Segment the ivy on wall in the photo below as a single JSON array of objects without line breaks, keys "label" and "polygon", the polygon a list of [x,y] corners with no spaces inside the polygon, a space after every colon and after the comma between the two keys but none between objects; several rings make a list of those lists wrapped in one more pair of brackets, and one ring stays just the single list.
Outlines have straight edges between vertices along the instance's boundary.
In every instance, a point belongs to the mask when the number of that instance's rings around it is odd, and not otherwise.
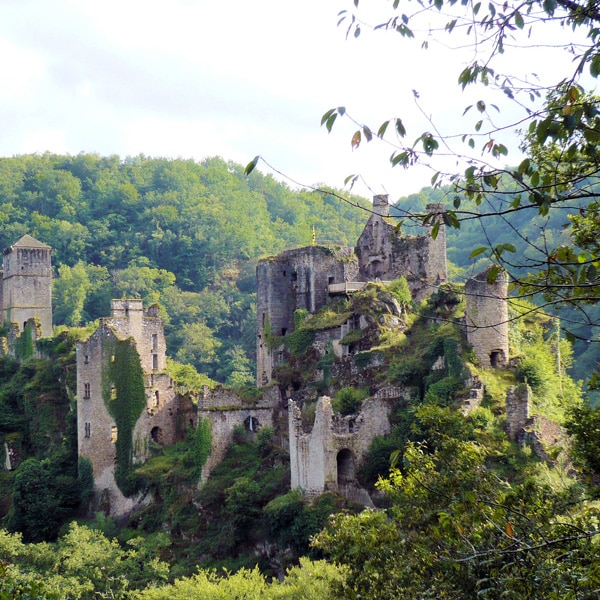
[{"label": "ivy on wall", "polygon": [[31,319],[26,322],[23,332],[16,340],[15,345],[15,354],[18,359],[25,360],[34,354],[34,332],[38,324]]},{"label": "ivy on wall", "polygon": [[133,430],[146,405],[144,378],[139,356],[132,338],[126,340],[115,340],[108,345],[107,362],[104,366],[102,374],[102,393],[105,404],[117,427],[115,480],[119,488],[125,496],[132,496],[137,490],[137,481],[132,472],[133,442]]}]

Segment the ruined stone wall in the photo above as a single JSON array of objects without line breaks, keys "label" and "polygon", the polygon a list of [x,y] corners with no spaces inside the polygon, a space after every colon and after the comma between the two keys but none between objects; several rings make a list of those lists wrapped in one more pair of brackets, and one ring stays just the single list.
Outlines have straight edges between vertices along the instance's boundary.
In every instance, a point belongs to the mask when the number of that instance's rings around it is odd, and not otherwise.
[{"label": "ruined stone wall", "polygon": [[[419,302],[435,292],[440,284],[447,280],[445,225],[440,225],[436,238],[432,238],[430,234],[431,226],[440,219],[434,219],[426,235],[401,237],[388,217],[387,196],[376,196],[374,200],[374,212],[369,219],[357,243],[356,252],[359,264],[361,280],[365,281],[384,280],[393,280],[402,276],[406,278],[414,300]],[[431,212],[443,212],[443,205],[433,204],[426,208]]]},{"label": "ruined stone wall", "polygon": [[4,250],[3,263],[2,294],[2,314],[4,322],[16,322],[22,330],[26,322],[31,318],[37,318],[41,326],[41,336],[52,336],[51,259],[51,248],[27,235],[13,245]]},{"label": "ruined stone wall", "polygon": [[329,302],[328,285],[357,280],[358,266],[352,248],[334,249],[322,246],[311,246],[304,248],[286,251],[277,256],[259,261],[257,269],[257,386],[262,386],[270,381],[273,369],[278,362],[278,353],[268,347],[267,334],[280,336],[294,331],[294,312],[298,309],[304,309],[314,313]]},{"label": "ruined stone wall", "polygon": [[506,399],[506,426],[509,439],[516,442],[522,433],[530,417],[530,403],[531,391],[527,384],[521,384],[516,387],[510,387],[507,392]]},{"label": "ruined stone wall", "polygon": [[344,417],[333,412],[330,397],[320,397],[317,403],[314,426],[309,434],[303,431],[301,412],[294,400],[289,400],[289,434],[291,477],[291,488],[303,488],[309,494],[318,494],[328,490],[346,492],[340,486],[349,484],[355,475],[366,455],[374,437],[386,435],[390,432],[389,414],[393,403],[400,397],[405,398],[407,393],[401,388],[388,388],[381,393],[364,401],[358,414]]},{"label": "ruined stone wall", "polygon": [[508,278],[505,271],[500,270],[495,281],[491,283],[486,282],[490,268],[468,280],[465,285],[466,305],[466,326],[467,340],[472,346],[479,364],[484,368],[493,368],[505,366],[508,361],[509,352],[508,343]]},{"label": "ruined stone wall", "polygon": [[277,387],[266,387],[262,396],[255,404],[246,403],[232,390],[218,386],[212,391],[205,387],[201,398],[198,403],[198,422],[202,419],[208,419],[211,430],[211,452],[202,470],[201,480],[205,482],[214,468],[222,461],[233,439],[234,427],[242,425],[249,431],[258,431],[263,427],[274,427],[275,414],[280,404],[280,394]]}]

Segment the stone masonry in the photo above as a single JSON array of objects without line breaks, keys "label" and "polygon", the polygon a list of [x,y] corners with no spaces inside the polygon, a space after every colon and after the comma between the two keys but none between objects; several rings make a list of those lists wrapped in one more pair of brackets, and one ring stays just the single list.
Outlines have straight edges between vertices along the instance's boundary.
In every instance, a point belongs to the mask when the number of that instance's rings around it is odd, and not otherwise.
[{"label": "stone masonry", "polygon": [[198,423],[202,419],[208,419],[211,427],[211,452],[202,470],[201,482],[206,482],[212,471],[223,459],[233,439],[233,431],[236,426],[243,426],[247,432],[257,432],[263,427],[273,427],[275,414],[280,402],[280,394],[277,387],[265,387],[261,398],[256,403],[244,403],[238,395],[231,390],[219,386],[212,391],[205,387],[202,396],[198,402]]},{"label": "stone masonry", "polygon": [[[419,302],[432,294],[447,280],[445,227],[441,224],[435,241],[430,234],[419,236],[401,236],[389,220],[389,204],[387,195],[376,195],[373,202],[373,211],[354,249],[313,246],[286,251],[276,256],[259,261],[257,268],[257,386],[264,386],[271,380],[274,367],[284,358],[277,349],[269,347],[269,334],[283,336],[294,331],[294,312],[300,308],[314,313],[330,302],[341,286],[345,291],[361,289],[368,282],[379,280],[392,280],[404,276],[407,280],[414,300]],[[442,214],[443,205],[433,204],[427,207],[430,212]]]},{"label": "stone masonry", "polygon": [[326,491],[336,491],[343,494],[351,500],[369,504],[368,496],[356,486],[356,473],[368,451],[370,444],[375,436],[383,436],[390,432],[389,414],[393,403],[401,399],[408,400],[408,393],[402,388],[384,388],[374,396],[365,400],[358,414],[344,417],[333,411],[330,398],[323,396],[317,402],[314,425],[309,433],[303,430],[301,411],[291,398],[288,405],[291,482],[292,489],[300,488],[310,495],[320,494]]},{"label": "stone masonry", "polygon": [[166,347],[162,324],[157,305],[144,310],[141,300],[112,300],[112,316],[100,320],[100,326],[88,339],[77,343],[77,403],[78,445],[79,455],[88,459],[92,462],[96,495],[110,504],[110,513],[114,516],[124,515],[135,506],[135,500],[124,498],[114,480],[116,452],[115,444],[118,434],[115,422],[108,410],[104,396],[108,391],[104,388],[107,384],[103,374],[109,361],[114,360],[111,350],[114,341],[130,340],[137,350],[144,375],[146,406],[135,426],[133,434],[133,462],[141,462],[147,458],[150,442],[168,446],[178,440],[178,410],[176,394],[169,376],[165,373],[166,361]]}]

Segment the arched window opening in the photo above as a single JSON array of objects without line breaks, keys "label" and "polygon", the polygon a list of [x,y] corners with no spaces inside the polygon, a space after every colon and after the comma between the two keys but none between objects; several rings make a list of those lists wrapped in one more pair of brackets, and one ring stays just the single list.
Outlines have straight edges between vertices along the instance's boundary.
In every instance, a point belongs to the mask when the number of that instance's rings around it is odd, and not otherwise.
[{"label": "arched window opening", "polygon": [[252,416],[250,416],[245,419],[244,424],[245,429],[250,432],[254,432],[258,431],[259,427],[259,422],[257,418]]},{"label": "arched window opening", "polygon": [[161,428],[157,426],[156,426],[154,427],[153,427],[150,433],[152,441],[157,444],[161,444],[162,446],[163,441],[163,437]]},{"label": "arched window opening", "polygon": [[492,368],[499,368],[505,365],[505,358],[503,350],[495,350],[490,353],[490,364]]},{"label": "arched window opening", "polygon": [[337,456],[337,469],[338,485],[346,485],[355,481],[355,471],[353,453],[348,449],[342,449]]}]

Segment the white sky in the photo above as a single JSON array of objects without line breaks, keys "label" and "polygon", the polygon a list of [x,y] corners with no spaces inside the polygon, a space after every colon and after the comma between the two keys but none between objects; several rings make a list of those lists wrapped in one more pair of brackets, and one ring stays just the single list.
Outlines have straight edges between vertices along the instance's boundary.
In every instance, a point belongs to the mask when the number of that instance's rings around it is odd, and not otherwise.
[{"label": "white sky", "polygon": [[[352,0],[228,0],[0,0],[0,115],[1,121],[0,156],[39,152],[117,154],[193,158],[197,160],[216,155],[245,165],[258,153],[279,170],[302,184],[327,183],[341,188],[346,175],[361,172],[374,193],[389,192],[394,198],[428,186],[432,172],[425,169],[413,172],[389,167],[390,147],[370,144],[352,152],[349,141],[354,128],[346,119],[329,134],[319,125],[322,113],[342,104],[357,118],[375,127],[387,117],[402,116],[412,139],[429,126],[415,106],[412,89],[418,90],[422,105],[451,127],[464,106],[475,99],[461,93],[456,81],[461,67],[456,65],[456,54],[440,47],[424,52],[414,43],[403,44],[397,35],[363,33],[359,40],[345,40],[345,29],[336,26],[338,11],[352,8]],[[370,5],[386,8],[385,0],[369,0]],[[555,68],[554,58],[540,62]],[[450,55],[455,62],[451,68],[447,61]],[[370,196],[365,187],[356,190]]]}]

